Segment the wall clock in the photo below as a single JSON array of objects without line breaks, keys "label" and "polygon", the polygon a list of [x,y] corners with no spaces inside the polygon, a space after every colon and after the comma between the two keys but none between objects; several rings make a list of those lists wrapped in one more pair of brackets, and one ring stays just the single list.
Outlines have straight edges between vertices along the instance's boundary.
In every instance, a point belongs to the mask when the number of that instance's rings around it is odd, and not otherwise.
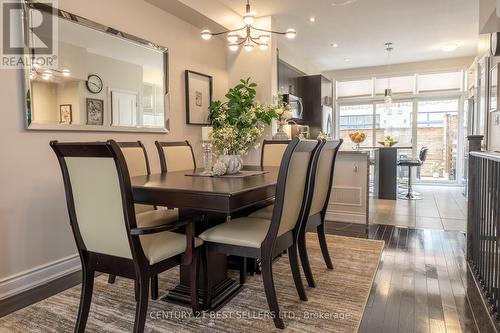
[{"label": "wall clock", "polygon": [[92,74],[90,75],[89,75],[87,80],[86,83],[87,89],[92,93],[96,94],[102,91],[103,87],[103,83],[101,78],[98,75]]}]

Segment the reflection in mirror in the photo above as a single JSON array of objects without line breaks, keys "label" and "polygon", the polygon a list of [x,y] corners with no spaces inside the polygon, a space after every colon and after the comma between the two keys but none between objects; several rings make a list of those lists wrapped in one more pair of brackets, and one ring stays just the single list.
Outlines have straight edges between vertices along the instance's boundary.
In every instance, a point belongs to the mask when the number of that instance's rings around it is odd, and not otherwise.
[{"label": "reflection in mirror", "polygon": [[[53,66],[44,66],[44,64],[34,64],[28,72],[31,89],[31,109],[28,105],[29,128],[38,129],[116,130],[141,130],[166,131],[168,122],[168,115],[166,111],[166,79],[167,53],[166,49],[68,13],[59,11],[58,23],[57,60]],[[40,14],[39,8],[30,8],[27,15],[28,19]],[[52,15],[50,11],[42,11],[42,15]]]}]

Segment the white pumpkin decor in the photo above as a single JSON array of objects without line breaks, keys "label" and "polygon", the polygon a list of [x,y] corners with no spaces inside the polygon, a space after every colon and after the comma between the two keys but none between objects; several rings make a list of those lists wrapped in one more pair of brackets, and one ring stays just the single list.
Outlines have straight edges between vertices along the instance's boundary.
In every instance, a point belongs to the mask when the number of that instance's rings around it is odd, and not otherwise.
[{"label": "white pumpkin decor", "polygon": [[221,176],[225,174],[227,170],[227,167],[225,163],[221,162],[218,162],[214,164],[213,169],[213,174],[216,176]]}]

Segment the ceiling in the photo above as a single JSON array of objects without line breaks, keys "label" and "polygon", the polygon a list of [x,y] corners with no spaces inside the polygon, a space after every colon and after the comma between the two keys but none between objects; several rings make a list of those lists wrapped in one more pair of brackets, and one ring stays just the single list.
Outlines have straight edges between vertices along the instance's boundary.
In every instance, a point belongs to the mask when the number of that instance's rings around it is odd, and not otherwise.
[{"label": "ceiling", "polygon": [[[272,15],[275,20],[273,28],[283,30],[293,27],[297,32],[296,40],[286,41],[290,50],[308,61],[320,71],[383,65],[390,63],[402,63],[467,56],[471,56],[477,53],[479,9],[478,0],[281,0],[277,1],[261,0],[251,0],[252,9],[259,16]],[[241,15],[245,12],[245,0],[218,0]],[[443,52],[440,47],[449,42],[459,44],[458,48],[452,52]],[[394,48],[389,61],[384,43],[393,42]],[[315,23],[308,22],[311,16],[315,16]],[[339,44],[337,48],[331,47],[333,43]]]}]

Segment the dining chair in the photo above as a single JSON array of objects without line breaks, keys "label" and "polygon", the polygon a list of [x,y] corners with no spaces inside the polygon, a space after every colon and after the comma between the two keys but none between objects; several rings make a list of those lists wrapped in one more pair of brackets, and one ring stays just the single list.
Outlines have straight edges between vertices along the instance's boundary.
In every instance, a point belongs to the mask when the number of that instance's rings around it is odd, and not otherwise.
[{"label": "dining chair", "polygon": [[172,142],[163,142],[155,141],[156,146],[159,154],[161,169],[162,173],[168,172],[172,172],[184,170],[192,170],[196,169],[196,164],[194,155],[192,147],[188,141]]},{"label": "dining chair", "polygon": [[[306,243],[306,232],[316,230],[323,258],[328,269],[333,269],[333,265],[329,252],[326,240],[325,225],[325,219],[332,188],[336,158],[340,147],[343,142],[343,138],[339,140],[332,140],[324,141],[324,144],[319,154],[319,158],[316,173],[311,181],[313,185],[312,188],[312,195],[305,208],[304,219],[301,224],[298,240],[298,248],[302,266],[309,286],[316,287],[308,257]],[[268,206],[249,215],[249,217],[260,218],[270,218],[272,215],[273,206]]]},{"label": "dining chair", "polygon": [[[133,142],[117,142],[125,159],[130,177],[149,175],[151,174],[149,161],[145,147],[141,141],[135,141]],[[136,215],[136,220],[139,227],[151,227],[176,221],[179,217],[178,210],[174,209],[159,208],[152,205],[134,204]],[[154,275],[151,279],[151,298],[155,301],[158,297],[158,276]],[[108,281],[110,283],[115,283],[115,275],[110,275]]]},{"label": "dining chair", "polygon": [[264,140],[262,145],[261,156],[261,167],[269,166],[280,167],[281,160],[287,147],[291,140]]},{"label": "dining chair", "polygon": [[[266,297],[276,328],[285,328],[279,308],[272,272],[272,263],[276,255],[288,249],[290,265],[296,289],[301,300],[308,301],[301,279],[297,253],[297,240],[306,202],[311,190],[310,180],[317,163],[317,157],[323,142],[314,140],[301,140],[296,138],[287,146],[280,165],[276,189],[276,201],[271,219],[244,217],[239,218],[220,224],[205,231],[198,236],[206,242],[203,255],[205,259],[210,251],[251,258],[260,259],[261,263],[261,271]],[[205,307],[210,306],[211,300],[209,279],[205,278],[205,285],[204,289],[207,293],[205,299]]]},{"label": "dining chair", "polygon": [[313,276],[309,261],[306,244],[306,232],[311,231],[316,231],[323,258],[328,269],[333,269],[332,261],[330,256],[326,239],[325,226],[325,222],[326,212],[328,208],[333,183],[335,164],[339,149],[343,142],[343,138],[338,140],[330,140],[326,141],[320,154],[315,178],[314,189],[310,205],[307,209],[308,213],[303,221],[301,230],[299,236],[298,248],[302,266],[308,284],[311,288],[316,286]]},{"label": "dining chair", "polygon": [[[194,223],[200,221],[203,217],[192,217],[157,226],[139,227],[135,212],[129,173],[123,153],[115,141],[111,140],[106,142],[80,143],[60,143],[56,141],[49,142],[59,161],[63,177],[70,222],[82,266],[82,290],[75,332],[84,332],[89,313],[93,290],[95,272],[111,274],[135,280],[136,309],[133,333],[143,332],[145,326],[149,293],[149,281],[151,277],[182,263],[190,266],[191,286],[191,306],[194,313],[199,315],[198,292],[199,247],[204,242],[195,236]],[[170,231],[186,225],[186,235]]]}]

